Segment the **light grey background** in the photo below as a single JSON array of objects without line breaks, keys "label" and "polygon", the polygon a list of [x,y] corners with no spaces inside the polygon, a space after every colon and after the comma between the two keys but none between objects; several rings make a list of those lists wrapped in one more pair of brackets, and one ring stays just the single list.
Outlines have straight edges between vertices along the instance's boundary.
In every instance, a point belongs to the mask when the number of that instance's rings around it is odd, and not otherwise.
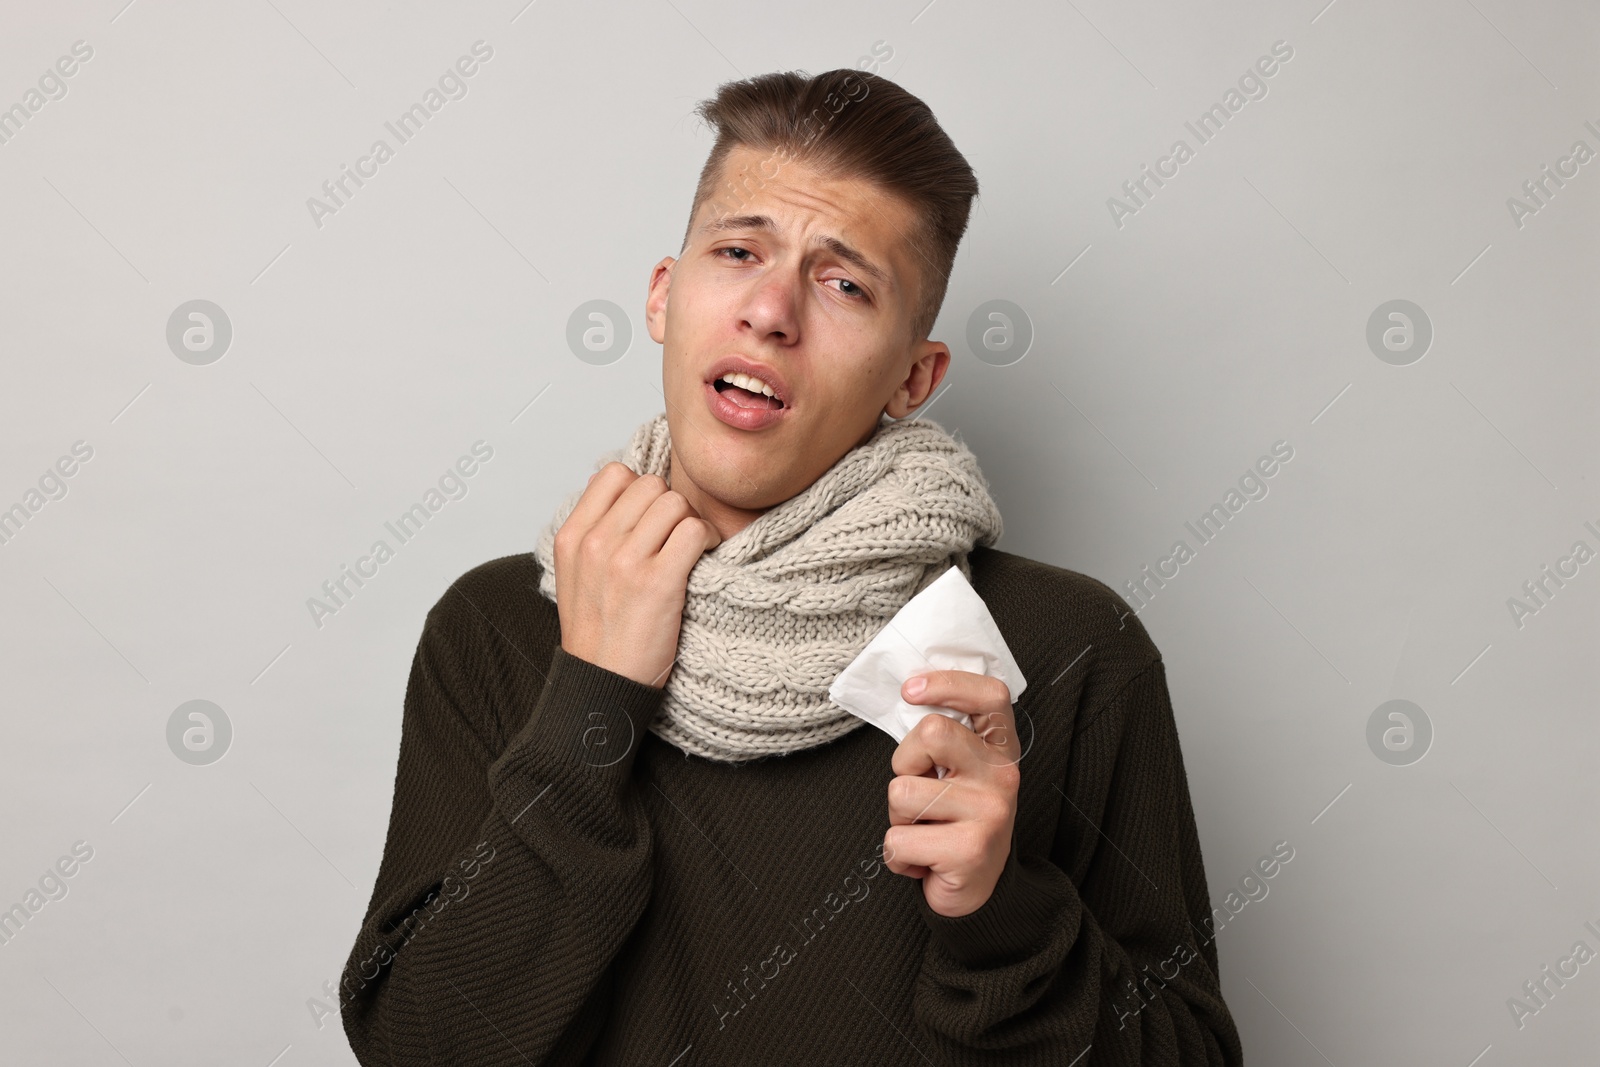
[{"label": "light grey background", "polygon": [[[1219,937],[1223,986],[1252,1064],[1577,1064],[1597,1057],[1600,963],[1590,963],[1519,1029],[1506,1003],[1600,925],[1595,647],[1600,562],[1589,562],[1519,628],[1506,602],[1580,540],[1600,550],[1594,353],[1598,160],[1518,225],[1506,202],[1580,140],[1600,151],[1596,11],[1578,2],[932,3],[764,6],[727,2],[389,4],[110,2],[7,6],[0,23],[0,107],[16,103],[80,39],[94,53],[0,150],[1,507],[15,504],[77,440],[94,454],[0,551],[4,721],[0,906],[12,905],[78,840],[95,854],[0,952],[0,1043],[17,1063],[352,1064],[338,1019],[313,1010],[352,944],[382,852],[408,668],[426,609],[471,565],[528,549],[555,504],[660,404],[660,354],[642,327],[648,268],[677,250],[709,136],[690,111],[722,81],[785,67],[821,71],[892,50],[881,71],[929,101],[983,185],[936,333],[957,355],[929,414],[975,449],[1006,518],[1002,548],[1093,575],[1121,591],[1280,439],[1295,456],[1139,614],[1166,657],[1214,904],[1279,840],[1296,855]],[[316,627],[305,604],[480,439],[494,456],[337,614]],[[1137,214],[1116,225],[1106,201],[1156,159],[1276,41],[1294,56]],[[315,224],[307,205],[478,41],[494,55],[339,211]],[[1392,697],[1422,707],[1435,733],[1425,759],[1395,767],[1367,747],[1367,719]],[[994,298],[1022,307],[1035,333],[1025,359],[995,367],[966,346],[969,315]],[[1394,298],[1425,309],[1435,337],[1420,361],[1394,367],[1367,347],[1367,317]],[[603,298],[632,317],[633,345],[609,366],[580,361],[565,344],[569,314]],[[197,767],[168,750],[168,718],[191,699],[222,707],[234,731],[223,759]],[[168,349],[167,318],[195,298],[224,308],[234,335],[222,359],[195,366]]]}]

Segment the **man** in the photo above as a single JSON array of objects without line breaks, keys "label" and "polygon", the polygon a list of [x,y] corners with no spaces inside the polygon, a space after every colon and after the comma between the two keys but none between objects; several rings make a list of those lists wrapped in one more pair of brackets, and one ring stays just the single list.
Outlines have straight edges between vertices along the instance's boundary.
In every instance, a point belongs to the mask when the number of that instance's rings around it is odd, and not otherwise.
[{"label": "man", "polygon": [[[681,253],[654,266],[646,308],[651,337],[663,346],[663,411],[559,508],[532,553],[491,561],[463,575],[428,614],[408,685],[391,823],[376,887],[342,981],[342,1018],[363,1064],[1240,1064],[1239,1037],[1220,992],[1207,887],[1161,657],[1121,600],[1099,581],[994,549],[1001,523],[972,454],[932,422],[912,418],[948,372],[950,349],[928,338],[978,184],[923,102],[876,75],[839,70],[820,75],[774,74],[725,85],[699,111],[717,130]],[[930,714],[899,744],[827,700],[827,685],[909,598],[958,566],[989,608],[1030,685],[1015,707],[1004,683],[976,673],[928,670],[904,684],[906,702],[964,712],[972,726]]]}]

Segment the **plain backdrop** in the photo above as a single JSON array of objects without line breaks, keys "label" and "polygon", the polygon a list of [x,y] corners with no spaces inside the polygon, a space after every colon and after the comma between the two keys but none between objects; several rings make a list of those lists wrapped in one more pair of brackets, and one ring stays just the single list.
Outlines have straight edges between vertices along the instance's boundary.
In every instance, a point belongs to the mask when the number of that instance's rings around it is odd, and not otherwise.
[{"label": "plain backdrop", "polygon": [[[872,66],[929,102],[983,185],[935,334],[955,351],[947,383],[926,412],[978,454],[1006,521],[1000,548],[1092,575],[1121,592],[1186,540],[1194,551],[1138,613],[1164,654],[1214,904],[1280,841],[1295,855],[1220,935],[1221,982],[1252,1064],[1577,1064],[1597,1056],[1600,963],[1590,963],[1520,1021],[1507,1002],[1583,942],[1600,951],[1595,647],[1600,586],[1595,353],[1600,130],[1596,11],[1578,2],[970,3],[955,1],[779,6],[688,0],[616,3],[106,2],[6,6],[0,17],[0,107],[16,104],[0,147],[0,507],[22,506],[1,547],[0,908],[22,903],[76,843],[94,852],[0,949],[0,1059],[41,1064],[353,1064],[339,1021],[314,1007],[352,945],[383,850],[407,674],[425,613],[462,571],[527,550],[560,499],[660,406],[660,355],[641,319],[649,267],[678,250],[709,133],[691,112],[721,82],[772,70]],[[335,614],[315,619],[306,602],[367,550],[478,441],[493,454]],[[1186,530],[1280,442],[1294,453],[1207,545]],[[492,52],[405,144],[386,129],[480,41]],[[332,212],[307,205],[382,138],[394,153]],[[599,354],[568,344],[573,315],[614,340]],[[1203,144],[1186,125],[1220,102],[1228,122]],[[1122,189],[1148,166],[1171,174],[1137,203]],[[1293,54],[1258,81],[1246,77],[1275,47]],[[1193,155],[1161,164],[1181,138]]]}]

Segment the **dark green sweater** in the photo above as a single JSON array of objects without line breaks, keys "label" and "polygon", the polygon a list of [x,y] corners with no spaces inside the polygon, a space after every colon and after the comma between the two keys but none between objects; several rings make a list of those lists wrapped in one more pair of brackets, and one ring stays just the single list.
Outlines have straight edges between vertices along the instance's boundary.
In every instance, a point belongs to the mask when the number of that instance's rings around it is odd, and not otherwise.
[{"label": "dark green sweater", "polygon": [[1115,593],[1094,578],[985,547],[970,554],[974,582],[1030,684],[1014,708],[1024,754],[1012,851],[992,897],[974,913],[950,919],[929,909],[918,882],[882,864],[893,739],[870,724],[820,748],[736,766],[689,756],[647,731],[663,693],[564,652],[556,607],[537,593],[539,569],[531,553],[496,559],[461,576],[428,614],[408,681],[391,821],[373,895],[342,979],[341,1013],[352,1048],[363,1065],[692,1065],[1241,1064],[1240,1038],[1220,992],[1207,884],[1161,658],[1146,632]]}]

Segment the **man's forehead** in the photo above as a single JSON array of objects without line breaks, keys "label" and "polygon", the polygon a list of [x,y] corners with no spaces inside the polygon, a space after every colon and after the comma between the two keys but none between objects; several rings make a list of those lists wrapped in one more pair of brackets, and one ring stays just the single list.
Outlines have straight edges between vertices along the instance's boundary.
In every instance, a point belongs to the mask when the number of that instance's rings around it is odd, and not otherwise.
[{"label": "man's forehead", "polygon": [[719,195],[723,213],[732,214],[743,212],[764,199],[788,205],[794,210],[815,212],[853,221],[873,219],[905,209],[869,179],[848,175],[830,174],[811,164],[792,158],[783,148],[767,152],[741,146],[731,151],[724,165],[724,182],[731,195]]}]

